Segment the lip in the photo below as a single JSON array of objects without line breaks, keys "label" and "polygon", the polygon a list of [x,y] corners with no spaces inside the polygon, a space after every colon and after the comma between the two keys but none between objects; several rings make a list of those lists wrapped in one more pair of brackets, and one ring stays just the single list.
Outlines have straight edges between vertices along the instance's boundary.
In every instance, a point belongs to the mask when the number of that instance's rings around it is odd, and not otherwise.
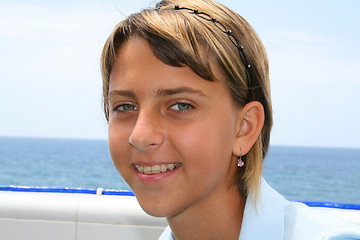
[{"label": "lip", "polygon": [[134,171],[136,176],[139,180],[140,181],[144,183],[154,183],[159,182],[168,178],[172,176],[177,173],[178,173],[178,171],[182,169],[182,164],[179,166],[170,171],[162,172],[154,174],[146,174],[138,171],[135,167],[135,165],[151,166],[165,164],[176,164],[174,163],[134,163],[133,165],[132,163],[133,171]]}]

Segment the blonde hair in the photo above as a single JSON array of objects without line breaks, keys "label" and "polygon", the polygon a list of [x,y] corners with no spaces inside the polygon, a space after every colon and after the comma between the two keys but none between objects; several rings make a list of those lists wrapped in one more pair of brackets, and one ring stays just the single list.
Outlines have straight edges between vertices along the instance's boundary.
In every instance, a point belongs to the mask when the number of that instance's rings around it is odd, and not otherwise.
[{"label": "blonde hair", "polygon": [[[263,105],[265,113],[265,122],[261,133],[256,142],[248,153],[242,158],[246,163],[244,168],[239,168],[235,181],[239,188],[241,194],[246,197],[250,193],[255,200],[258,191],[262,172],[262,163],[268,149],[272,122],[272,114],[268,62],[266,51],[261,41],[251,26],[238,14],[224,6],[212,0],[163,0],[158,3],[154,9],[145,9],[138,13],[133,14],[117,25],[105,43],[101,59],[101,68],[103,83],[103,98],[105,115],[108,121],[109,113],[108,96],[110,75],[116,58],[116,53],[122,43],[128,40],[134,35],[139,36],[147,41],[158,58],[168,65],[180,67],[186,65],[202,78],[211,81],[217,81],[211,69],[210,59],[214,59],[223,72],[225,83],[229,88],[233,99],[240,107],[251,101],[258,101]],[[213,17],[224,25],[227,29],[231,29],[232,34],[243,47],[248,62],[251,66],[251,78],[249,82],[246,66],[239,55],[239,51],[229,38],[228,34],[224,33],[215,26],[213,21],[208,21],[187,10],[175,10],[175,5],[204,12]]]}]

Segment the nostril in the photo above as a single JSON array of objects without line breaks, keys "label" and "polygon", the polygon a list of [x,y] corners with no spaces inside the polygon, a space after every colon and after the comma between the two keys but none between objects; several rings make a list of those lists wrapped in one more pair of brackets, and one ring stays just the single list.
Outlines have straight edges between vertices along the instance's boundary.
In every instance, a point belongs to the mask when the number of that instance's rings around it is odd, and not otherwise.
[{"label": "nostril", "polygon": [[155,137],[151,138],[133,141],[130,137],[129,142],[129,144],[133,146],[135,148],[140,151],[145,151],[145,150],[153,148],[162,144],[163,141],[161,136],[156,136],[156,139]]},{"label": "nostril", "polygon": [[153,148],[157,146],[162,144],[164,140],[164,137],[161,131],[161,129],[153,125],[149,126],[149,124],[143,125],[145,124],[137,124],[133,130],[129,138],[129,144],[136,148],[137,150],[142,151],[143,151],[149,148]]}]

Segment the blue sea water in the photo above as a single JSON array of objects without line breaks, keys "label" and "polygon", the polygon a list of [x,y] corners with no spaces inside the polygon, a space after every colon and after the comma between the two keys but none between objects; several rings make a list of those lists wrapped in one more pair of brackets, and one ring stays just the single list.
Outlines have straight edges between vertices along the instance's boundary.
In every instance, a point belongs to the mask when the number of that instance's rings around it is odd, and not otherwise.
[{"label": "blue sea water", "polygon": [[[69,187],[119,189],[131,190],[116,171],[111,160],[106,140],[82,140],[0,137],[0,185],[40,186],[57,187]],[[360,203],[360,149],[299,147],[277,146],[271,146],[264,164],[264,176],[271,185],[287,198],[292,200],[313,201],[325,201],[349,203]]]}]

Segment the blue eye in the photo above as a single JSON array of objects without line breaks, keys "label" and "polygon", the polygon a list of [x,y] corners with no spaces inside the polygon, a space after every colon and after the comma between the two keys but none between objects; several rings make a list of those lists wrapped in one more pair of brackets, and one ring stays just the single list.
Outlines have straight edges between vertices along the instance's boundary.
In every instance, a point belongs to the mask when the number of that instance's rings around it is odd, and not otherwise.
[{"label": "blue eye", "polygon": [[137,109],[137,107],[133,105],[129,104],[123,104],[115,108],[118,110],[121,111],[136,111]]},{"label": "blue eye", "polygon": [[181,111],[187,111],[193,108],[193,106],[189,104],[185,103],[177,103],[173,105],[170,108],[174,110]]}]

